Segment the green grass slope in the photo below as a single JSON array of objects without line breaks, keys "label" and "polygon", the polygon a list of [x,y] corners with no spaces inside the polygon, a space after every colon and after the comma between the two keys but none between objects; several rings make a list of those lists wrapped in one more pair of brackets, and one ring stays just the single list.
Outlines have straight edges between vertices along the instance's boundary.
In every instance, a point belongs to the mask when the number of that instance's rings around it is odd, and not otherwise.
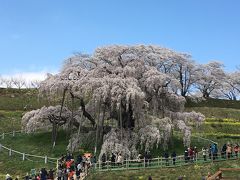
[{"label": "green grass slope", "polygon": [[[179,178],[180,176],[184,177],[185,180],[194,180],[201,179],[204,175],[205,177],[209,171],[212,175],[213,174],[221,167],[222,169],[223,167],[230,168],[239,168],[240,166],[240,160],[231,160],[227,161],[217,162],[211,163],[207,163],[203,164],[195,165],[194,164],[180,167],[172,168],[168,168],[146,169],[134,170],[128,171],[130,170],[117,171],[97,172],[90,174],[90,176],[86,179],[91,180],[113,180],[111,179],[120,180],[127,180],[125,179],[134,180],[146,180],[150,176],[155,180],[175,180]],[[231,174],[231,176],[237,178],[235,179],[240,178],[239,172],[236,172]],[[227,174],[225,174],[225,176],[230,176]]]},{"label": "green grass slope", "polygon": [[[202,102],[196,104],[188,101],[186,111],[194,111],[203,113],[207,118],[204,124],[199,128],[193,128],[192,145],[196,145],[200,150],[202,146],[208,146],[209,141],[203,140],[196,137],[198,136],[210,139],[216,141],[221,145],[226,142],[239,143],[240,135],[239,126],[240,128],[240,109],[239,102],[235,101],[217,100],[209,99],[209,100]],[[0,133],[21,129],[21,118],[24,113],[24,108],[27,104],[28,110],[39,108],[43,103],[38,101],[37,92],[36,90],[32,90],[0,89]],[[240,165],[239,161],[232,161],[230,162],[225,162],[201,165],[193,165],[182,167],[166,169],[152,169],[133,171],[127,171],[96,173],[89,177],[91,179],[116,179],[117,176],[120,179],[146,179],[150,174],[155,179],[162,179],[160,177],[167,179],[177,179],[178,176],[185,175],[188,179],[192,179],[192,177],[201,177],[201,175],[208,172],[208,167],[212,173],[220,167],[239,167]],[[21,134],[14,137],[8,136],[3,140],[1,138],[0,143],[13,149],[30,154],[40,155],[42,156],[46,155],[52,157],[59,157],[61,154],[66,152],[66,146],[68,143],[66,139],[66,134],[62,131],[60,131],[57,142],[57,145],[54,152],[51,147],[51,132],[29,134],[31,135]],[[3,174],[9,173],[17,175],[22,175],[34,168],[49,167],[54,167],[56,164],[44,164],[44,160],[35,159],[31,159],[23,161],[21,156],[14,154],[9,158],[7,151],[0,151],[0,176]],[[183,154],[184,149],[181,134],[174,132],[174,136],[173,140],[169,145],[169,152],[176,151],[178,155]],[[155,157],[162,156],[164,151],[161,146],[150,151]]]},{"label": "green grass slope", "polygon": [[10,111],[21,110],[23,111],[26,106],[27,110],[40,108],[41,104],[38,100],[38,93],[36,89],[8,89],[0,88],[0,110],[5,110]]}]

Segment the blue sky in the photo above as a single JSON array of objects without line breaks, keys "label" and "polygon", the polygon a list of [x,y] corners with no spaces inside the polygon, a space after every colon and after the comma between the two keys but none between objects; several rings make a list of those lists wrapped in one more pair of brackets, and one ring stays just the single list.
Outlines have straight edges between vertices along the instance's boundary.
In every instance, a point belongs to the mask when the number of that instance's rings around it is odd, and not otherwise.
[{"label": "blue sky", "polygon": [[48,71],[52,72],[56,71],[61,67],[62,61],[76,51],[88,53],[92,53],[96,47],[112,44],[154,44],[170,48],[178,51],[190,53],[198,63],[206,63],[212,60],[217,60],[224,63],[227,71],[233,71],[237,65],[240,65],[240,1],[236,0],[164,0],[82,0],[0,0],[0,75],[24,72],[43,72]]}]

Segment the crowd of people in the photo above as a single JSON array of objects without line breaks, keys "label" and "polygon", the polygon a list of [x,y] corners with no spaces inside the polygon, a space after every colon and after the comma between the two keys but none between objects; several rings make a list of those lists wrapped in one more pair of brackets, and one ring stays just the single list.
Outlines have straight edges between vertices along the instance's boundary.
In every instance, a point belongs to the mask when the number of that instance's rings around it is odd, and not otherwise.
[{"label": "crowd of people", "polygon": [[[215,160],[221,157],[222,158],[231,158],[235,157],[237,158],[240,151],[240,148],[238,144],[233,145],[229,143],[222,146],[221,151],[219,151],[217,143],[213,143],[209,145],[209,148],[204,147],[199,151],[197,147],[189,147],[185,149],[183,157],[185,159],[182,159],[182,156],[177,156],[176,152],[174,151],[171,153],[165,151],[162,156],[162,160],[165,162],[165,166],[174,165],[176,165],[176,162],[181,163],[179,162],[184,161],[186,163],[192,163],[198,160],[202,160],[204,161],[211,160]],[[117,154],[112,153],[111,155],[107,157],[106,154],[103,154],[101,160],[101,165],[103,169],[107,167],[106,166],[114,168],[117,167],[121,167],[124,163],[125,159],[122,157],[121,153],[115,153]],[[142,156],[142,154],[138,154],[137,159],[131,161],[140,163],[139,164],[139,166],[151,166],[151,162],[153,161],[150,151],[146,151]]]},{"label": "crowd of people", "polygon": [[[112,153],[110,158],[111,162],[111,166],[118,166],[118,167],[122,165],[124,160],[122,155],[120,154],[122,153],[116,153],[118,154]],[[107,164],[107,157],[105,153],[104,152],[101,158],[101,162],[102,168],[106,168],[105,167]]]},{"label": "crowd of people", "polygon": [[[24,178],[24,180],[53,180],[55,177],[59,180],[72,180],[74,179],[79,180],[81,176],[88,174],[89,168],[97,163],[96,159],[97,158],[90,153],[86,153],[82,155],[79,154],[75,159],[72,153],[67,153],[66,155],[62,155],[58,162],[58,165],[56,169],[49,169],[47,172],[46,168],[42,168],[39,172],[31,175],[27,174]],[[234,144],[227,143],[222,146],[220,152],[217,143],[212,143],[214,144],[210,144],[208,148],[204,147],[199,152],[196,146],[192,147],[186,148],[183,155],[185,163],[190,163],[201,159],[204,161],[211,160],[215,160],[219,158],[229,159],[232,158],[238,158],[239,152],[240,152],[240,148],[238,144]],[[102,169],[106,168],[110,166],[113,167],[122,167],[125,161],[121,153],[113,153],[109,156],[102,154],[98,167],[100,164]],[[150,151],[146,151],[143,155],[138,153],[137,159],[133,161],[137,162],[141,167],[144,162],[144,166],[151,166],[152,156]],[[178,157],[175,151],[169,154],[166,150],[161,157],[165,162],[165,166],[174,165],[179,161]],[[6,176],[6,180],[14,180],[8,173]],[[16,176],[15,180],[19,180],[20,178]]]},{"label": "crowd of people", "polygon": [[31,175],[28,173],[27,172],[25,176],[20,178],[20,176],[18,176],[14,179],[8,174],[6,176],[6,180],[17,180],[23,179],[26,180],[52,180],[54,179],[54,171],[55,170],[51,169],[48,171],[47,172],[46,168],[42,168],[38,173],[31,174]]},{"label": "crowd of people", "polygon": [[89,153],[85,153],[84,155],[78,155],[74,160],[73,154],[67,153],[67,155],[65,157],[63,154],[59,161],[58,168],[56,173],[57,177],[58,180],[70,180],[74,179],[74,175],[76,179],[79,180],[81,176],[81,174],[88,174],[89,168],[96,163],[96,157]]},{"label": "crowd of people", "polygon": [[237,144],[234,145],[229,143],[225,143],[222,147],[220,151],[218,149],[217,144],[211,144],[208,149],[204,147],[202,150],[204,153],[205,151],[204,155],[204,159],[206,162],[207,156],[208,153],[209,159],[213,159],[214,160],[219,158],[220,155],[222,159],[223,158],[227,158],[229,159],[235,157],[237,158],[239,153],[240,149],[239,145]]},{"label": "crowd of people", "polygon": [[[229,159],[234,157],[238,158],[238,155],[240,151],[240,148],[238,144],[237,143],[234,145],[229,143],[225,143],[222,147],[220,151],[219,150],[218,145],[215,143],[211,143],[208,148],[204,147],[203,147],[201,152],[203,160],[206,161],[209,159],[211,160],[215,160],[219,158],[225,159],[227,158]],[[193,162],[197,160],[198,159],[200,159],[198,150],[195,146],[194,148],[190,147],[186,149],[184,153],[184,159],[186,163],[189,162]]]},{"label": "crowd of people", "polygon": [[[57,178],[57,180],[78,180],[83,176],[87,174],[88,174],[89,168],[96,163],[96,158],[94,155],[93,157],[91,153],[86,153],[82,155],[79,154],[75,159],[73,155],[74,154],[68,153],[66,155],[62,155],[58,162],[58,165],[56,169],[49,169],[49,172],[46,168],[42,168],[37,172],[33,172],[30,174],[27,173],[22,179],[27,180],[53,180]],[[12,180],[14,179],[8,174],[6,176],[6,180]],[[14,180],[19,180],[20,178],[16,177]]]}]

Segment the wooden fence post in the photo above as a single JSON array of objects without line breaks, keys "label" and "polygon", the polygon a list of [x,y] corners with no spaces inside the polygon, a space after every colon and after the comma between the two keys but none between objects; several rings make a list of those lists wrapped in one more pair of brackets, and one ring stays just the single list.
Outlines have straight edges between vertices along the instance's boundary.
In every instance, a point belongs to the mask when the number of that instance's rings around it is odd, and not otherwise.
[{"label": "wooden fence post", "polygon": [[22,158],[23,162],[25,159],[25,153],[21,154],[23,155]]},{"label": "wooden fence post", "polygon": [[144,158],[144,169],[145,167],[145,156]]},{"label": "wooden fence post", "polygon": [[9,156],[12,156],[12,149],[9,149]]},{"label": "wooden fence post", "polygon": [[96,172],[97,167],[97,163],[98,162],[94,163],[94,169]]},{"label": "wooden fence post", "polygon": [[57,169],[58,171],[59,162],[58,158],[57,160],[56,170]]},{"label": "wooden fence post", "polygon": [[0,153],[2,149],[2,144],[0,144]]},{"label": "wooden fence post", "polygon": [[15,129],[12,133],[12,136],[15,137]]},{"label": "wooden fence post", "polygon": [[2,134],[2,139],[4,140],[5,133]]},{"label": "wooden fence post", "polygon": [[46,165],[47,163],[47,156],[45,156],[44,161]]}]

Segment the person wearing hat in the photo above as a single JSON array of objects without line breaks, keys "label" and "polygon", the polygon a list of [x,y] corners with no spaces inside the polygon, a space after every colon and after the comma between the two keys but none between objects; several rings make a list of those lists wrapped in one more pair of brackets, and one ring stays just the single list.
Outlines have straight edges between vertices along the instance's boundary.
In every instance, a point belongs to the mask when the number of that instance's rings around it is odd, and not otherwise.
[{"label": "person wearing hat", "polygon": [[6,180],[12,180],[11,176],[8,174],[6,176]]}]

